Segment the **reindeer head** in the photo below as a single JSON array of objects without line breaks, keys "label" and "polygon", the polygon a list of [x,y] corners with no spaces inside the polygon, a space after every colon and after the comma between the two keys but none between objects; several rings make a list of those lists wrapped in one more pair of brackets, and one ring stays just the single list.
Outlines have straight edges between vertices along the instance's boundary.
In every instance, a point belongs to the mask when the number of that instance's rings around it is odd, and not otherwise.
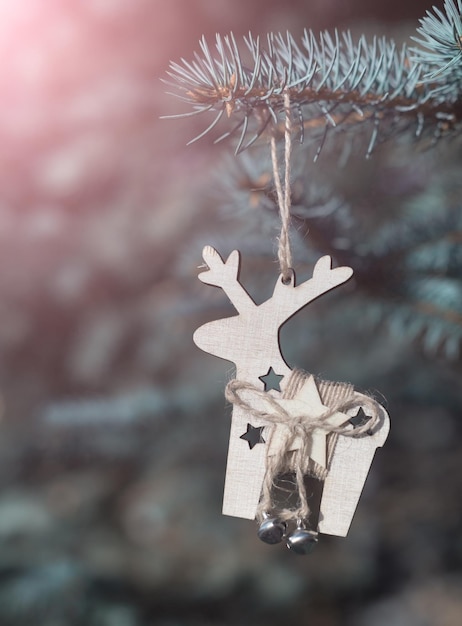
[{"label": "reindeer head", "polygon": [[331,268],[331,257],[323,256],[315,265],[312,278],[295,287],[295,277],[286,285],[279,276],[272,296],[258,306],[239,282],[240,259],[238,250],[233,251],[225,262],[214,248],[206,246],[203,251],[203,257],[209,269],[198,275],[201,281],[208,284],[221,287],[237,310],[237,315],[203,324],[194,334],[194,341],[199,348],[218,357],[234,362],[241,375],[249,377],[262,374],[262,357],[266,359],[269,367],[289,370],[282,356],[279,346],[279,328],[299,310],[322,294],[343,283],[351,277],[352,271],[350,267]]}]

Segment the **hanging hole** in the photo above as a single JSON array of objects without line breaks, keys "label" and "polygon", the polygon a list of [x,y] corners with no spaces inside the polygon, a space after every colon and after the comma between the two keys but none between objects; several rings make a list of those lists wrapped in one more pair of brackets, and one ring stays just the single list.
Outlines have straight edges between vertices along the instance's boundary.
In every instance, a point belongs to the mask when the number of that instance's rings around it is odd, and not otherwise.
[{"label": "hanging hole", "polygon": [[294,283],[294,272],[292,268],[288,268],[285,273],[282,273],[281,277],[281,281],[283,285],[287,286],[292,285],[293,287]]}]

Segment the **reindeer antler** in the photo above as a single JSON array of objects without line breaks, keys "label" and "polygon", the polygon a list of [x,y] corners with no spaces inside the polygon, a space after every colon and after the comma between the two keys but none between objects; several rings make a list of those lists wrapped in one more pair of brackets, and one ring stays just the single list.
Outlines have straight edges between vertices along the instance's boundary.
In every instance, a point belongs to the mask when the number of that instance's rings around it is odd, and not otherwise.
[{"label": "reindeer antler", "polygon": [[320,294],[345,282],[352,276],[353,272],[352,268],[345,266],[332,269],[332,261],[331,256],[327,255],[320,258],[315,265],[313,272],[313,280],[321,286],[324,286]]},{"label": "reindeer antler", "polygon": [[277,298],[281,303],[279,311],[281,318],[289,318],[300,309],[320,296],[337,286],[347,281],[353,274],[353,270],[349,267],[345,266],[331,269],[331,257],[327,255],[318,260],[314,268],[312,278],[295,287],[293,282],[287,285],[280,279],[276,284],[273,296]]},{"label": "reindeer antler", "polygon": [[211,246],[205,246],[203,250],[203,258],[209,269],[199,274],[198,278],[203,282],[211,285],[221,287],[240,314],[251,307],[256,307],[256,304],[240,283],[238,278],[240,263],[240,256],[237,250],[232,251],[225,263],[217,251]]},{"label": "reindeer antler", "polygon": [[237,281],[240,262],[239,252],[235,249],[230,255],[225,263],[217,250],[208,245],[204,247],[202,255],[204,260],[208,267],[208,269],[199,274],[198,278],[203,282],[212,285],[221,287],[224,281]]}]

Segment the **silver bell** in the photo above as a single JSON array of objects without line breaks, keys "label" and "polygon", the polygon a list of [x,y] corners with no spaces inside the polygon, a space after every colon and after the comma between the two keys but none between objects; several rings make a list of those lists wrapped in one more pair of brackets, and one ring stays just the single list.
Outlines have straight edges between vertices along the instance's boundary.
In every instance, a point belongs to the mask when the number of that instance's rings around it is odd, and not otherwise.
[{"label": "silver bell", "polygon": [[296,528],[289,536],[286,542],[288,548],[297,554],[302,555],[309,554],[315,547],[318,541],[318,533],[304,528],[300,523]]},{"label": "silver bell", "polygon": [[282,522],[276,518],[271,518],[267,517],[269,518],[264,519],[259,528],[257,532],[259,539],[266,543],[271,544],[276,544],[281,542],[285,534],[287,526],[285,522]]}]

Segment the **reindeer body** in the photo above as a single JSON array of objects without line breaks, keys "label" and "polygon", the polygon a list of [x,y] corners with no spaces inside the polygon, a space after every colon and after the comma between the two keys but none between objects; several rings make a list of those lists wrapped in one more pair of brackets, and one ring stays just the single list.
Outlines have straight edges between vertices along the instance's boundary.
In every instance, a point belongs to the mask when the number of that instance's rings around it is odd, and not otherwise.
[{"label": "reindeer body", "polygon": [[[223,288],[239,315],[206,323],[194,332],[194,343],[204,351],[234,363],[236,367],[236,378],[264,390],[264,384],[261,379],[272,369],[278,375],[283,377],[280,382],[280,390],[270,389],[268,393],[278,398],[282,396],[292,371],[283,358],[279,344],[280,327],[299,310],[322,294],[343,283],[351,277],[352,271],[350,267],[331,268],[331,259],[327,256],[323,257],[316,263],[312,278],[296,287],[293,274],[290,283],[284,284],[281,277],[277,280],[273,296],[258,306],[238,281],[240,254],[234,250],[225,263],[213,247],[205,246],[203,257],[209,269],[199,275],[200,281]],[[264,444],[251,446],[241,437],[250,423],[252,427],[269,426],[263,419],[256,418],[236,404],[233,408],[222,513],[233,516],[254,519],[261,493],[268,450]],[[355,493],[348,487],[350,497],[340,516],[335,516],[335,511],[324,515],[321,507],[320,530],[333,534],[346,534],[375,449],[380,444],[378,439],[361,444],[367,452],[367,459],[358,464],[366,471],[360,472],[362,483]],[[330,490],[334,491],[338,486],[330,470]],[[354,460],[349,459],[350,473],[359,471],[357,467],[352,467]],[[334,473],[342,473],[345,484],[345,468],[339,467]],[[381,434],[381,440],[388,432],[386,427]],[[325,433],[321,434],[321,445],[325,440]],[[347,445],[342,454],[348,456]],[[347,444],[351,447],[354,442],[350,439]],[[329,510],[327,499],[325,509]],[[265,443],[268,438],[265,430]]]}]

